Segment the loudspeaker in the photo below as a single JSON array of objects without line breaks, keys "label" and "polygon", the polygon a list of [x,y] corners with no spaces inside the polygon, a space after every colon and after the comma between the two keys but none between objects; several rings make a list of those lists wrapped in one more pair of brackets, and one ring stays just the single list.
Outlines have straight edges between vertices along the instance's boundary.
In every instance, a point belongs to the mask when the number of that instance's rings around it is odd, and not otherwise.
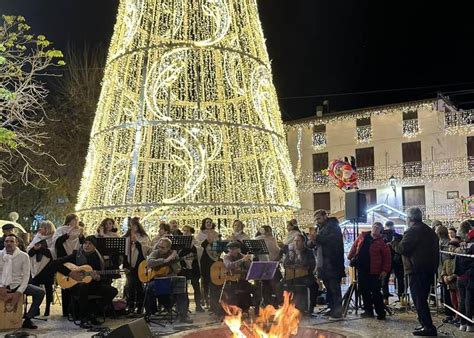
[{"label": "loudspeaker", "polygon": [[348,220],[364,223],[367,221],[367,216],[366,212],[367,206],[366,198],[365,194],[360,192],[356,190],[346,192],[345,197],[345,219]]},{"label": "loudspeaker", "polygon": [[128,323],[124,325],[118,327],[108,334],[106,338],[152,338],[153,335],[146,321],[142,318]]}]

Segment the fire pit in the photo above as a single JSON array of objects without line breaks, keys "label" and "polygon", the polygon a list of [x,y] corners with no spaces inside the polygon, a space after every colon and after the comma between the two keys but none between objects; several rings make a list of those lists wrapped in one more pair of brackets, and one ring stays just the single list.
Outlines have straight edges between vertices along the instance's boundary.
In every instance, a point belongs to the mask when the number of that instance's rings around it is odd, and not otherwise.
[{"label": "fire pit", "polygon": [[[233,334],[228,327],[216,327],[218,328],[203,329],[188,333],[184,333],[181,337],[186,338],[207,338],[211,337],[214,338],[228,338],[233,337]],[[317,328],[300,327],[296,335],[292,336],[292,338],[345,338],[346,336],[336,333],[324,330],[316,329]],[[247,338],[253,338],[248,336],[247,336]]]},{"label": "fire pit", "polygon": [[268,306],[260,309],[259,315],[252,321],[244,321],[242,318],[242,310],[238,307],[225,304],[221,304],[227,315],[224,321],[226,326],[202,329],[187,333],[183,333],[180,337],[193,338],[231,338],[311,338],[315,337],[322,338],[345,338],[346,336],[341,334],[319,329],[306,327],[299,327],[301,314],[292,301],[292,294],[284,292],[284,301],[281,307],[276,309],[272,306]]}]

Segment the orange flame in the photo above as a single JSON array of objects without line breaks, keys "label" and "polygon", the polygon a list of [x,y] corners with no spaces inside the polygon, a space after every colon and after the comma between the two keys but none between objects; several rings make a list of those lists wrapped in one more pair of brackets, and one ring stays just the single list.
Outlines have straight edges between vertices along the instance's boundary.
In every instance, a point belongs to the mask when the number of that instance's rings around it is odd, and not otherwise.
[{"label": "orange flame", "polygon": [[[258,318],[249,326],[242,321],[242,310],[235,306],[222,304],[223,308],[228,315],[225,317],[224,321],[231,331],[234,338],[288,338],[297,333],[300,317],[300,312],[291,301],[292,297],[291,293],[284,291],[284,301],[283,306],[277,309],[270,305],[260,309]],[[251,332],[247,335],[242,331],[249,331]],[[249,330],[245,330],[246,326]]]}]

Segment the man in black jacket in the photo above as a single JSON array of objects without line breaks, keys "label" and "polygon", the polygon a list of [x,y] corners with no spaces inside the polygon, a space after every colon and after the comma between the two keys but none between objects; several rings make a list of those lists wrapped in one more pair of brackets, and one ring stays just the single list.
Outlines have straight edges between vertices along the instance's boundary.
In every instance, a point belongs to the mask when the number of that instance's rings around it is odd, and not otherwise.
[{"label": "man in black jacket", "polygon": [[83,328],[90,328],[92,323],[94,325],[100,324],[96,320],[88,300],[88,295],[97,295],[102,296],[102,306],[110,304],[118,292],[116,288],[112,287],[108,282],[101,280],[101,276],[95,271],[100,271],[104,270],[104,264],[103,259],[96,250],[96,238],[93,236],[86,237],[82,246],[78,251],[74,250],[72,254],[58,259],[53,263],[55,269],[64,275],[80,282],[83,278],[83,274],[78,271],[72,271],[63,265],[66,262],[72,263],[78,266],[89,265],[95,270],[92,274],[93,281],[88,284],[80,283],[75,286],[71,289],[74,295],[78,297],[79,311],[79,315],[81,322],[80,326]]},{"label": "man in black jacket", "polygon": [[436,336],[437,332],[436,328],[433,324],[428,304],[428,297],[433,280],[439,264],[439,243],[438,238],[434,231],[427,225],[422,222],[422,211],[418,208],[410,208],[406,211],[408,228],[399,242],[396,238],[391,243],[394,251],[402,255],[403,264],[405,273],[410,276],[410,287],[411,293],[418,316],[420,322],[423,327],[419,330],[414,331],[412,335],[419,336]]},{"label": "man in black jacket", "polygon": [[[334,318],[342,318],[342,308],[341,279],[345,276],[343,236],[337,219],[333,217],[329,217],[324,209],[315,211],[315,219],[318,225],[318,232],[311,234],[307,245],[311,248],[315,248],[318,255],[322,255],[322,262],[322,266],[317,266],[319,279],[321,278],[328,293],[329,305],[330,310],[328,315]],[[319,262],[321,257],[318,257]]]}]

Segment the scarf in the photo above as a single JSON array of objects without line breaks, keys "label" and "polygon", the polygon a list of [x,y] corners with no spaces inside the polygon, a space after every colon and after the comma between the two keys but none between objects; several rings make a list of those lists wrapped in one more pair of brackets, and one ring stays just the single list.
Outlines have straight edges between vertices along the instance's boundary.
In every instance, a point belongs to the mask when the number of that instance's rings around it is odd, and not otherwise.
[{"label": "scarf", "polygon": [[63,243],[63,246],[67,254],[70,255],[73,251],[78,249],[80,245],[79,239],[79,235],[78,228],[76,231],[72,231],[72,228],[69,226],[62,226],[57,229],[56,230],[53,236],[52,241],[52,246],[55,247],[56,241],[57,239],[65,234],[69,234],[69,238]]},{"label": "scarf", "polygon": [[8,254],[7,253],[6,249],[4,249],[0,252],[1,258],[4,262],[1,279],[1,283],[4,287],[8,286],[12,283],[13,269],[13,259],[21,253],[20,249],[16,248],[12,255]]}]

